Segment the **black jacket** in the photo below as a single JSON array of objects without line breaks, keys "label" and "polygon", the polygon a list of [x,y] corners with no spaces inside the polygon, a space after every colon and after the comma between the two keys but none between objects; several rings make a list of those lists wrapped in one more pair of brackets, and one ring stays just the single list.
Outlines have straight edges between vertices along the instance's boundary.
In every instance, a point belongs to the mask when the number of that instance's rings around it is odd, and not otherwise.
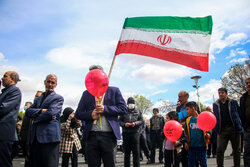
[{"label": "black jacket", "polygon": [[240,101],[240,105],[241,115],[240,113],[241,117],[242,125],[245,130],[246,128],[250,127],[250,125],[247,125],[247,123],[245,119],[246,118],[245,113],[246,115],[246,102],[248,94],[248,92],[246,92],[241,96]]},{"label": "black jacket", "polygon": [[[121,115],[119,119],[120,125],[122,128],[122,132],[125,133],[132,133],[139,132],[139,129],[140,127],[143,123],[143,118],[141,112],[137,109],[136,108],[132,111],[128,111],[125,115]],[[125,127],[125,124],[128,123],[133,123],[133,121],[136,125],[134,127],[128,126],[130,127]]]}]

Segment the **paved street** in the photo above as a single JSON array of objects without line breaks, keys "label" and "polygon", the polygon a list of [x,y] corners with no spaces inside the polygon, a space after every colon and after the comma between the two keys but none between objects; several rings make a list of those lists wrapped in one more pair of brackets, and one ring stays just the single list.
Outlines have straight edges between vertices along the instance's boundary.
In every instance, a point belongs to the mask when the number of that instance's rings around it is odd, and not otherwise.
[{"label": "paved street", "polygon": [[[225,167],[232,167],[233,165],[233,157],[231,156],[230,155],[232,151],[231,149],[230,142],[226,151],[224,161]],[[151,165],[146,164],[146,161],[145,156],[143,161],[141,161],[141,167],[162,167],[165,165],[163,164],[159,164],[156,160],[156,163],[154,164],[149,164]],[[24,158],[20,157],[14,159],[13,164],[14,167],[23,167],[24,165]],[[117,156],[117,161],[116,166],[119,167],[123,167],[123,156],[121,152],[118,152],[116,158]],[[209,158],[208,161],[208,166],[211,167],[215,167],[216,165],[216,158]],[[79,156],[79,167],[87,167],[87,164],[84,163],[84,159],[80,153]],[[241,166],[243,167],[243,160],[241,156]],[[131,159],[132,161],[132,156]],[[61,158],[60,161],[61,163]]]}]

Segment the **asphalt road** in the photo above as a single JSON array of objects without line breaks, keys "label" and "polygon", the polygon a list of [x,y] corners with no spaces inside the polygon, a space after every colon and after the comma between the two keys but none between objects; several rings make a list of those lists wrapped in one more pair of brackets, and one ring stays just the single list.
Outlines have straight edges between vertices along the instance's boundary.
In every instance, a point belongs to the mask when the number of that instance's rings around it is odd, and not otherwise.
[{"label": "asphalt road", "polygon": [[[225,153],[224,162],[224,166],[227,167],[232,167],[233,165],[233,157],[231,156],[230,155],[232,151],[230,143],[229,142],[228,147]],[[163,167],[164,165],[165,164],[161,164],[156,161],[156,163],[154,164],[146,164],[146,159],[144,156],[144,159],[140,164],[141,167]],[[24,158],[22,157],[18,157],[13,160],[13,167],[23,167],[24,165]],[[116,165],[117,167],[121,167],[125,166],[123,164],[124,161],[123,158],[123,154],[120,152],[118,152],[116,158],[117,162]],[[84,159],[81,154],[79,154],[78,163],[79,165],[77,166],[82,167],[87,167],[87,163],[86,165]],[[216,165],[216,158],[208,158],[207,162],[208,166],[209,167],[215,167]],[[241,166],[243,167],[243,158],[241,155]],[[159,156],[156,156],[156,160],[157,158]],[[131,156],[131,160],[132,162],[132,158]],[[61,164],[61,160],[60,158],[60,162]],[[131,167],[133,166],[131,163]],[[179,166],[181,167],[181,165]]]}]

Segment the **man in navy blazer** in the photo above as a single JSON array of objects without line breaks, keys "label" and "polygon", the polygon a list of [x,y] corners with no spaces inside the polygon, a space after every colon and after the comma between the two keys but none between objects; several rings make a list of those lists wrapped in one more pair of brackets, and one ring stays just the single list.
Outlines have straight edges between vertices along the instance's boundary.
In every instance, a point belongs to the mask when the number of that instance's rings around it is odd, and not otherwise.
[{"label": "man in navy blazer", "polygon": [[33,122],[30,141],[31,143],[31,152],[30,154],[32,167],[57,167],[59,164],[59,155],[60,133],[60,122],[59,120],[61,113],[64,100],[62,96],[55,93],[54,89],[57,85],[57,77],[53,74],[49,74],[44,82],[46,91],[39,97],[35,99],[34,103],[27,109],[25,115],[31,118],[33,118]]},{"label": "man in navy blazer", "polygon": [[17,116],[19,111],[21,100],[21,93],[18,87],[15,86],[18,81],[20,81],[18,73],[14,71],[7,71],[2,78],[2,85],[5,87],[0,95],[0,166],[3,167],[12,167],[12,158],[11,160],[12,146],[14,141],[17,141],[16,128],[16,124]]},{"label": "man in navy blazer", "polygon": [[[83,136],[86,143],[86,150],[88,161],[88,167],[99,167],[101,164],[101,159],[103,160],[104,166],[111,167],[115,167],[114,154],[114,150],[117,143],[117,139],[121,139],[121,136],[119,123],[118,116],[126,113],[127,109],[126,104],[118,87],[108,87],[104,99],[103,105],[97,103],[97,98],[90,94],[87,90],[83,92],[82,96],[77,108],[75,116],[79,119],[85,121],[85,127]],[[89,70],[98,69],[102,70],[102,67],[98,66],[91,66]],[[101,117],[98,115],[101,114]]]}]

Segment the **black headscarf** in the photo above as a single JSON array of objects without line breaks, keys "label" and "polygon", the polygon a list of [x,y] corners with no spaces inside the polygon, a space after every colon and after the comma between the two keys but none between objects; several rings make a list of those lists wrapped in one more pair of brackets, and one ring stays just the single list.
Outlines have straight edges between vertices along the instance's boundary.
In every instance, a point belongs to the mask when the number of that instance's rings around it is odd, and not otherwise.
[{"label": "black headscarf", "polygon": [[[61,118],[61,123],[62,123],[66,122],[69,116],[73,111],[74,113],[74,110],[70,107],[68,107],[64,109],[63,114]],[[71,123],[70,126],[71,128],[75,128],[76,127],[76,123],[75,119],[71,119]]]}]

